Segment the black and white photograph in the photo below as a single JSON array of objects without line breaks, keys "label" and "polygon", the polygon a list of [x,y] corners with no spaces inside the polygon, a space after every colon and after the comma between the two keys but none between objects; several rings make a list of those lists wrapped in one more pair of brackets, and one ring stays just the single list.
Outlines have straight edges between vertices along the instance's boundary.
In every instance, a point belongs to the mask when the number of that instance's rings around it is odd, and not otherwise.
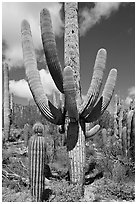
[{"label": "black and white photograph", "polygon": [[10,2],[2,1],[2,69],[1,73],[2,87],[1,93],[2,97],[2,141],[2,157],[2,202],[121,202],[135,202],[135,2],[100,1],[96,2],[78,2],[72,1],[60,2],[54,1]]}]

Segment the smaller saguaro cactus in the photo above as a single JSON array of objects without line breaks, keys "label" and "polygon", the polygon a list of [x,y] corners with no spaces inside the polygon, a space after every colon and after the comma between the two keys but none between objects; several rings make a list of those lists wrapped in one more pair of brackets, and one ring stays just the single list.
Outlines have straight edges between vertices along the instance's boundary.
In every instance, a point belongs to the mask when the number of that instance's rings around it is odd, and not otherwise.
[{"label": "smaller saguaro cactus", "polygon": [[115,98],[115,99],[114,103],[115,101],[114,106],[114,135],[117,139],[118,132],[118,128],[117,119],[118,115],[117,117],[118,103],[118,97],[116,93]]},{"label": "smaller saguaro cactus", "polygon": [[102,130],[103,143],[104,144],[106,144],[107,140],[107,131],[104,127]]},{"label": "smaller saguaro cactus", "polygon": [[131,126],[132,122],[135,111],[130,103],[126,114],[126,127],[123,127],[124,111],[124,107],[125,105],[123,100],[118,100],[118,96],[116,94],[115,96],[114,114],[114,134],[115,138],[120,146],[121,149],[123,153],[123,156],[130,157],[131,139],[131,131],[132,133]]},{"label": "smaller saguaro cactus", "polygon": [[129,158],[130,157],[130,153],[131,141],[131,137],[130,139],[131,133],[131,124],[134,113],[134,110],[130,110],[127,114],[127,140],[128,154]]},{"label": "smaller saguaro cactus", "polygon": [[4,134],[5,140],[8,140],[10,131],[10,100],[9,96],[10,98],[9,93],[9,67],[7,63],[5,63],[3,67],[4,73]]},{"label": "smaller saguaro cactus", "polygon": [[38,202],[42,201],[43,194],[44,190],[44,174],[45,156],[46,148],[45,144],[45,140],[43,135],[44,131],[44,127],[41,123],[37,122],[38,123],[34,124],[33,129],[34,135],[30,138],[29,143],[28,153],[29,157],[29,174],[31,190],[31,193],[33,201]]},{"label": "smaller saguaro cactus", "polygon": [[119,130],[118,129],[119,135],[120,140],[122,136],[122,123],[123,117],[124,107],[124,103],[122,99],[120,105],[119,103],[120,109],[119,118],[118,122]]},{"label": "smaller saguaro cactus", "polygon": [[122,148],[123,156],[127,157],[127,128],[125,127],[123,127],[122,132]]},{"label": "smaller saguaro cactus", "polygon": [[26,148],[28,145],[30,134],[30,130],[29,132],[30,128],[30,127],[28,123],[27,122],[24,126],[23,136],[24,140],[24,144]]}]

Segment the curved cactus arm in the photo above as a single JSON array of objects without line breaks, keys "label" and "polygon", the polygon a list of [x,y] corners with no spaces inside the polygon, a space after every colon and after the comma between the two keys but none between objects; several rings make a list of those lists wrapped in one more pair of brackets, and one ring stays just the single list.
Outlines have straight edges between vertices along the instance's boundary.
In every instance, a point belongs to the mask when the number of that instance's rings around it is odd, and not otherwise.
[{"label": "curved cactus arm", "polygon": [[103,102],[101,110],[101,114],[102,114],[109,104],[114,92],[114,90],[117,78],[117,70],[115,69],[111,69],[109,73],[109,75],[106,82],[102,95],[103,97]]},{"label": "curved cactus arm", "polygon": [[54,116],[51,112],[49,107],[48,106],[48,100],[45,93],[44,92],[37,67],[37,63],[32,39],[30,27],[29,23],[25,20],[24,20],[21,25],[22,41],[22,45],[24,62],[26,71],[26,74],[29,86],[35,101],[42,113],[46,118],[48,120],[53,123],[58,124],[62,124],[62,113],[57,109],[55,110],[59,113]]},{"label": "curved cactus arm", "polygon": [[67,150],[69,151],[73,150],[73,149],[76,145],[78,140],[79,128],[78,121],[74,122],[69,122],[67,130],[67,137],[66,142]]},{"label": "curved cactus arm", "polygon": [[113,94],[116,82],[117,76],[117,70],[115,69],[111,69],[106,82],[101,98],[99,100],[93,108],[89,115],[86,117],[85,118],[85,122],[92,122],[98,119],[103,113],[109,104]]},{"label": "curved cactus arm", "polygon": [[84,102],[80,111],[81,116],[85,117],[86,116],[90,113],[99,95],[100,90],[102,83],[103,78],[103,74],[105,69],[107,54],[106,50],[104,49],[100,49],[97,54],[96,61],[95,60],[94,70],[90,86],[86,96],[86,98]]},{"label": "curved cactus arm", "polygon": [[63,81],[62,70],[61,65],[59,61],[56,46],[55,37],[52,26],[52,23],[49,11],[47,9],[43,9],[40,14],[41,33],[42,40],[45,54],[46,59],[49,70],[52,77],[57,87],[62,94],[63,92]]},{"label": "curved cactus arm", "polygon": [[88,131],[87,130],[85,134],[86,138],[88,138],[94,136],[99,130],[100,129],[100,125],[96,125]]},{"label": "curved cactus arm", "polygon": [[102,103],[103,101],[103,97],[101,97],[97,103],[95,105],[90,114],[86,117],[85,118],[85,122],[88,123],[96,121],[100,116],[101,112]]},{"label": "curved cactus arm", "polygon": [[76,87],[74,78],[73,73],[73,69],[70,67],[68,66],[64,68],[63,75],[63,85],[65,96],[65,105],[66,109],[68,112],[68,116],[73,119],[78,120],[78,112],[76,100]]}]

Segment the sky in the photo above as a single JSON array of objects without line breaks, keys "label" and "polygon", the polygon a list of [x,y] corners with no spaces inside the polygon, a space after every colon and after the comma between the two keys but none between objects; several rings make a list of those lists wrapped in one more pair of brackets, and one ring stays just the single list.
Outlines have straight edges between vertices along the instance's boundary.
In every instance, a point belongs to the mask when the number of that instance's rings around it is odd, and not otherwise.
[{"label": "sky", "polygon": [[[97,52],[100,48],[105,48],[107,51],[107,58],[106,69],[104,79],[104,83],[111,68],[116,68],[118,72],[118,77],[115,89],[115,94],[117,94],[128,102],[134,97],[135,93],[135,4],[131,2],[122,3],[118,2],[91,2],[81,2],[78,4],[79,12],[79,27],[80,35],[79,39],[80,47],[80,71],[82,91],[82,95],[85,96],[88,90],[91,81],[95,59]],[[40,11],[44,8],[48,8],[50,12],[52,20],[54,33],[55,33],[59,58],[62,66],[64,69],[64,21],[63,4],[56,2],[53,3],[43,2],[2,2],[2,39],[6,42],[7,46],[3,47],[3,54],[5,55],[5,59],[10,65],[10,90],[15,96],[15,102],[25,104],[32,99],[32,96],[26,81],[25,70],[23,64],[23,57],[21,45],[21,23],[23,19],[28,20],[31,26],[34,45],[36,49],[42,49],[42,45],[40,33]],[[54,83],[47,69],[42,68],[39,69],[42,83],[45,91],[49,96],[53,91],[57,91]]]}]

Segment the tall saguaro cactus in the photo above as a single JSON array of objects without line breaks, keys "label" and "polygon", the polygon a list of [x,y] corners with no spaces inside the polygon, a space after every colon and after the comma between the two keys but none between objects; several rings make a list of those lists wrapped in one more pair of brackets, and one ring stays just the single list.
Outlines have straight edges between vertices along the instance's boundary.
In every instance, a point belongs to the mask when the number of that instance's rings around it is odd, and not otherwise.
[{"label": "tall saguaro cactus", "polygon": [[5,63],[4,66],[3,71],[4,69],[4,130],[5,140],[8,140],[10,131],[10,103],[9,88],[9,67],[7,63]]},{"label": "tall saguaro cactus", "polygon": [[63,71],[58,58],[56,46],[55,37],[53,32],[52,23],[49,11],[47,9],[43,9],[40,14],[41,34],[45,55],[48,67],[52,77],[58,89],[64,96],[64,107],[63,109],[55,107],[52,103],[49,102],[45,94],[41,83],[39,74],[38,72],[31,32],[29,23],[25,20],[23,21],[21,26],[22,38],[22,44],[25,68],[28,81],[31,90],[35,101],[40,110],[51,123],[63,126],[65,122],[65,118],[66,112],[69,118],[67,129],[67,139],[66,143],[68,151],[70,178],[73,183],[79,183],[81,186],[84,182],[85,166],[85,139],[95,134],[101,126],[97,125],[90,130],[87,130],[85,124],[95,121],[101,116],[108,105],[111,99],[114,89],[117,76],[117,69],[112,69],[109,74],[102,94],[98,99],[102,83],[105,67],[107,54],[105,49],[101,49],[98,51],[93,71],[93,75],[90,86],[83,104],[81,98],[80,75],[79,50],[78,19],[78,12],[77,3],[69,3],[65,3],[65,36],[64,40],[65,48],[65,66]]}]

